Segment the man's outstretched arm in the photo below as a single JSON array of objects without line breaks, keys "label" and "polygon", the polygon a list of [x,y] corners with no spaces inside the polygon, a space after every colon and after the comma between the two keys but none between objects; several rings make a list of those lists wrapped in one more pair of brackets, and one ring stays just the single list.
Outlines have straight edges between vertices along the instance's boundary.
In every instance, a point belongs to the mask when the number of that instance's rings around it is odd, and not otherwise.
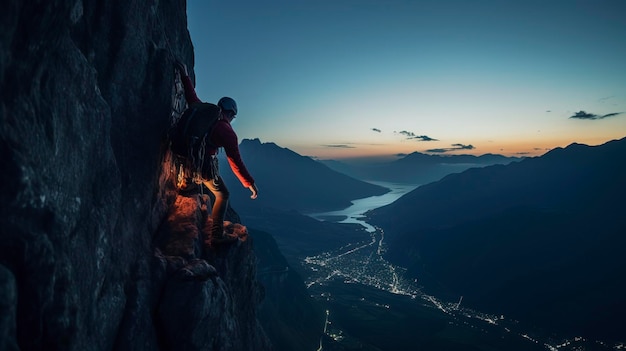
[{"label": "man's outstretched arm", "polygon": [[185,97],[188,104],[190,105],[194,103],[200,103],[202,102],[198,97],[196,93],[192,82],[188,74],[186,65],[179,61],[176,61],[174,65],[180,74],[184,89],[185,93]]}]

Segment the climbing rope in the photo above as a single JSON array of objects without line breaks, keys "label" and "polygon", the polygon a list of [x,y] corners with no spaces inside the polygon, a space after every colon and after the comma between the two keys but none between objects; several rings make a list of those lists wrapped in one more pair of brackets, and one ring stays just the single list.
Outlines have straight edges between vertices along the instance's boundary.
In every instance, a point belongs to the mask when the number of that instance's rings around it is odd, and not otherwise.
[{"label": "climbing rope", "polygon": [[197,154],[198,154],[197,160],[193,160],[195,165],[196,163],[197,167],[194,174],[194,180],[197,184],[201,183],[203,178],[202,176],[202,172],[204,164],[205,158],[206,138],[206,134],[205,134],[201,141]]}]

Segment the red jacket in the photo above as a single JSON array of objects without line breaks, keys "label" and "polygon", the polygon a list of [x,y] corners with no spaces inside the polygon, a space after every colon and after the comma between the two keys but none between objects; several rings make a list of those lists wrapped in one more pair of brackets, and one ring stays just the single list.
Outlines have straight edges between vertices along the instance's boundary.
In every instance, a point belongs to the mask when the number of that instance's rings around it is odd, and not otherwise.
[{"label": "red jacket", "polygon": [[[244,187],[248,187],[254,184],[254,179],[249,173],[242,160],[238,146],[238,139],[236,134],[229,122],[224,119],[220,119],[216,124],[211,133],[210,138],[210,143],[216,146],[224,148],[230,167],[243,185]],[[184,87],[186,100],[189,105],[202,102],[198,97],[190,77],[181,74],[182,82]],[[207,154],[212,155],[217,154],[218,149],[213,147],[207,147]]]}]

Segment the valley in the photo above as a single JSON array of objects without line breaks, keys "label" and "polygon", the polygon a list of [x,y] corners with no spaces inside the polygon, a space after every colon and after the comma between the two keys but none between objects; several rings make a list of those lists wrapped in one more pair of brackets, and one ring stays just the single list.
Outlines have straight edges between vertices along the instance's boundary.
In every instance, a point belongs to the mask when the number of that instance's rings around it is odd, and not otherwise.
[{"label": "valley", "polygon": [[[595,350],[619,349],[620,346],[573,336],[558,335],[544,330],[528,330],[517,321],[506,316],[483,313],[463,306],[461,295],[457,301],[447,301],[426,293],[428,289],[420,285],[418,280],[405,277],[405,269],[388,262],[384,257],[386,247],[384,230],[373,226],[363,220],[363,212],[383,205],[380,196],[358,200],[346,210],[312,215],[318,218],[333,218],[341,223],[359,223],[370,235],[369,239],[355,242],[315,255],[305,257],[302,261],[306,276],[305,283],[312,296],[327,308],[329,325],[327,335],[332,341],[328,349],[322,346],[320,350],[334,350],[337,343],[345,350],[359,349],[374,350],[424,349],[448,350]],[[391,194],[400,195],[412,187],[391,186]],[[387,196],[391,202],[394,196]]]},{"label": "valley", "polygon": [[[265,150],[266,166],[282,154],[284,163],[307,165],[299,170],[292,166],[290,177],[278,179],[262,172],[259,184],[274,184],[265,195],[270,198],[277,194],[291,196],[290,201],[252,202],[233,191],[235,208],[247,226],[271,233],[288,264],[300,277],[305,289],[326,316],[317,316],[316,325],[325,324],[319,350],[387,350],[410,349],[461,350],[619,350],[626,347],[620,333],[622,280],[612,278],[624,271],[624,262],[618,254],[625,221],[621,218],[623,187],[619,186],[623,173],[623,140],[596,147],[574,144],[564,149],[556,149],[539,158],[528,158],[521,161],[469,169],[421,186],[410,183],[368,180],[369,188],[354,177],[350,183],[362,189],[350,196],[339,183],[316,181],[329,179],[327,168],[271,144],[252,143],[248,146]],[[314,198],[301,190],[311,184],[317,185]],[[324,206],[324,199],[342,197],[343,207],[333,201]],[[421,164],[413,164],[418,172]]]}]

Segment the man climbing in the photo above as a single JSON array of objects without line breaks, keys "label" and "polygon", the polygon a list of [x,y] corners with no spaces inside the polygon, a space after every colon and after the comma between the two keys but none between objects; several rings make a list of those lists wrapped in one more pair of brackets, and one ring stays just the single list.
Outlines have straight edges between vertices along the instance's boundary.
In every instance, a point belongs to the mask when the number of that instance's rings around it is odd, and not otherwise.
[{"label": "man climbing", "polygon": [[[251,199],[256,199],[258,192],[255,182],[245,166],[240,154],[237,135],[230,124],[238,112],[236,101],[229,97],[224,97],[219,100],[218,105],[221,109],[219,119],[207,136],[208,139],[204,151],[206,159],[201,168],[201,181],[215,196],[212,212],[211,243],[217,244],[237,241],[237,236],[224,233],[224,220],[228,204],[229,192],[218,170],[217,158],[218,148],[223,147],[231,168],[244,187],[248,188],[251,192]],[[180,74],[184,88],[186,101],[190,107],[202,102],[196,94],[195,89],[184,64],[177,61],[175,65]]]}]

